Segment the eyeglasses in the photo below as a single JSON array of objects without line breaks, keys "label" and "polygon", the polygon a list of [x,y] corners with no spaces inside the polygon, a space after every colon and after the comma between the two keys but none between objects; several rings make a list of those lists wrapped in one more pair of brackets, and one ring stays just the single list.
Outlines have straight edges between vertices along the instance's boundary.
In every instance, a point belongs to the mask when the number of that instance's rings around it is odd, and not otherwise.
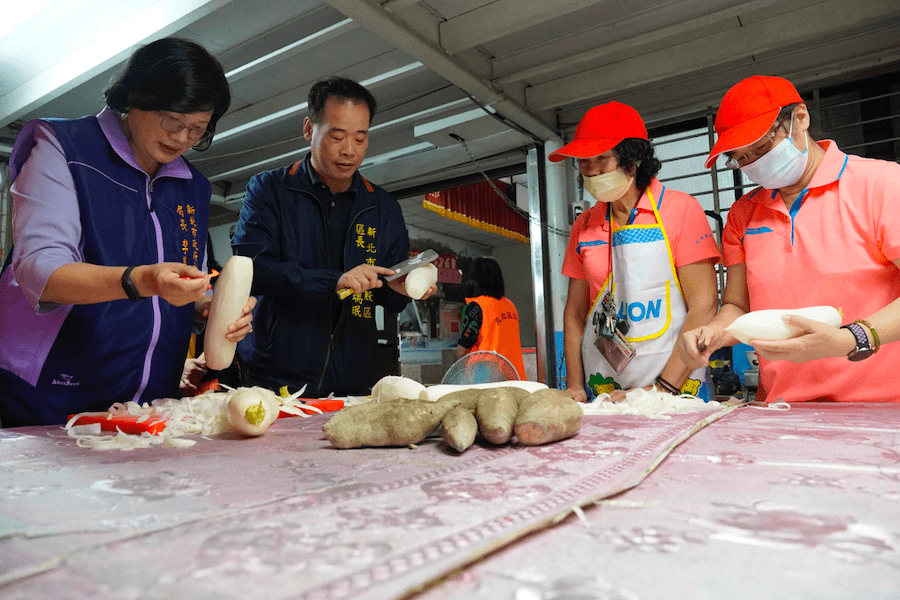
[{"label": "eyeglasses", "polygon": [[161,126],[167,133],[178,134],[183,130],[188,128],[188,138],[191,142],[196,143],[200,141],[205,137],[209,137],[211,135],[207,128],[193,127],[186,126],[179,120],[169,116],[162,112],[158,112],[161,118]]},{"label": "eyeglasses", "polygon": [[728,155],[724,163],[727,168],[732,169],[739,169],[749,164],[753,158],[759,157],[767,153],[774,144],[774,138],[779,128],[785,123],[782,119],[774,124],[772,131],[759,143],[752,148],[748,149],[743,155],[736,157],[732,155]]}]

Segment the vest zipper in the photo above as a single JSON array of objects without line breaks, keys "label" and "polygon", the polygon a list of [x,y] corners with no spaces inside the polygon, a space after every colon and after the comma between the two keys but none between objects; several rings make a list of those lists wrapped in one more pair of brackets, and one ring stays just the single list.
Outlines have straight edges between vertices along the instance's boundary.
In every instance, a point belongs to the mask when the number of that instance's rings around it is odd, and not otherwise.
[{"label": "vest zipper", "polygon": [[[153,307],[153,327],[150,341],[144,359],[140,383],[133,398],[134,401],[140,403],[140,398],[148,386],[151,371],[153,355],[159,339],[161,328],[161,313],[158,296],[152,296],[150,300]],[[153,181],[148,175],[147,191],[146,195],[147,204],[154,227],[157,244],[157,262],[163,262],[165,257],[162,248],[162,228],[154,211],[152,194],[153,188]]]}]

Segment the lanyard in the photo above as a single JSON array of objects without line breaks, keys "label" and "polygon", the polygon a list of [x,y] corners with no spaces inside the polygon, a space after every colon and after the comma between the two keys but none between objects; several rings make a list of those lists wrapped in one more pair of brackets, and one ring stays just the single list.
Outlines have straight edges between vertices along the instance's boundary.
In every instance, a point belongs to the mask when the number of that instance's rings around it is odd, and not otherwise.
[{"label": "lanyard", "polygon": [[624,336],[628,329],[628,324],[626,320],[618,318],[614,295],[614,281],[613,240],[613,226],[611,205],[607,204],[607,220],[609,227],[609,234],[608,253],[609,259],[608,264],[609,282],[606,294],[601,301],[601,310],[603,314],[600,328],[598,332],[602,338],[612,338],[617,330],[621,331]]},{"label": "lanyard", "polygon": [[[624,335],[628,333],[629,325],[626,319],[619,319],[617,312],[614,294],[615,283],[614,279],[613,234],[614,225],[611,204],[608,204],[606,214],[609,227],[609,245],[608,263],[609,283],[606,294],[602,300],[601,308],[604,317],[600,332],[603,337],[611,337],[614,331],[618,330]],[[655,199],[647,189],[658,227],[662,227],[662,221],[654,205]],[[631,221],[630,217],[626,227]]]}]

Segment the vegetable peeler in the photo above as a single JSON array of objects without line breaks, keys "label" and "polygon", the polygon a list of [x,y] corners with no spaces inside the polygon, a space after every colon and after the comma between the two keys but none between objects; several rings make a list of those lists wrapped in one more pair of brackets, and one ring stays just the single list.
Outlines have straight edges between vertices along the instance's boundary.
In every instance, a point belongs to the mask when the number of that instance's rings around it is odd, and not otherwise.
[{"label": "vegetable peeler", "polygon": [[[395,272],[391,275],[382,277],[386,281],[392,281],[407,274],[417,268],[423,266],[432,262],[438,258],[439,254],[430,248],[408,259],[397,264],[390,268]],[[345,288],[337,292],[339,298],[343,299],[353,293],[350,288]]]}]

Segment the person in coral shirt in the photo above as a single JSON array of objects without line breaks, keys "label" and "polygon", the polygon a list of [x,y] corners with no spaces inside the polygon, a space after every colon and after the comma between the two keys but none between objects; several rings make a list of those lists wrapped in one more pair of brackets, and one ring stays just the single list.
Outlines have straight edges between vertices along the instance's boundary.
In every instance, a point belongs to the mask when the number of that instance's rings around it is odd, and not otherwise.
[{"label": "person in coral shirt", "polygon": [[900,164],[844,154],[833,141],[815,141],[809,136],[810,112],[792,83],[780,77],[754,76],[737,83],[724,97],[714,121],[718,139],[707,160],[707,168],[722,154],[727,167],[739,169],[759,185],[732,206],[723,235],[723,254],[728,273],[720,311],[708,325],[685,333],[678,345],[691,364],[705,363],[714,350],[737,342],[724,328],[746,312],[764,309],[789,309],[827,305],[842,309],[844,325],[836,327],[797,316],[784,317],[786,322],[803,333],[789,340],[750,340],[760,359],[760,386],[757,398],[771,402],[782,399],[789,402],[813,400],[860,402],[900,400],[894,376],[900,359],[900,317]]}]

